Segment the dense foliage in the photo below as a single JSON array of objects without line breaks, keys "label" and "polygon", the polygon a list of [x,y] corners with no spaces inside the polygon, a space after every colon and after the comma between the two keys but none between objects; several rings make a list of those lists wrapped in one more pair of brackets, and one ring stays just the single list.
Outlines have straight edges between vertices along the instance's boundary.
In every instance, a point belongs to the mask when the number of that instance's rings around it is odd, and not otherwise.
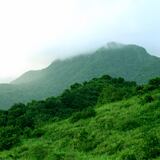
[{"label": "dense foliage", "polygon": [[160,79],[156,78],[149,81],[149,83],[145,85],[137,86],[135,82],[128,82],[121,78],[112,78],[106,75],[99,78],[95,78],[87,82],[74,84],[68,89],[63,92],[60,96],[47,98],[46,100],[40,101],[33,101],[25,105],[21,103],[13,105],[8,111],[0,111],[0,158],[5,159],[12,159],[55,160],[108,160],[118,159],[121,160],[147,160],[160,158],[160,103]]},{"label": "dense foliage", "polygon": [[[80,119],[84,119],[95,115],[95,111],[91,108],[97,104],[99,97],[103,97],[100,95],[105,92],[102,90],[108,85],[113,87],[117,86],[125,88],[128,92],[128,96],[133,96],[134,92],[132,88],[135,88],[136,84],[135,82],[126,82],[121,78],[112,78],[109,76],[103,76],[100,78],[95,78],[88,82],[84,82],[83,84],[76,83],[71,85],[70,89],[65,90],[60,96],[56,97],[52,97],[42,101],[32,101],[26,105],[21,103],[13,105],[8,111],[1,111],[0,122],[0,127],[3,127],[1,131],[5,132],[5,127],[20,128],[13,135],[18,138],[22,135],[28,135],[32,134],[28,132],[47,121],[55,121],[59,120],[64,119],[70,116],[75,112],[77,112],[73,117],[71,121],[74,122],[78,121]],[[111,91],[116,93],[111,98],[111,102],[114,97],[116,98],[114,100],[122,100],[125,96],[119,93],[120,92],[124,93],[120,89],[119,92],[115,91]],[[15,137],[9,140],[14,142],[9,144],[6,143],[7,147],[2,147],[1,149],[12,147],[17,141],[15,141]],[[118,94],[119,99],[116,99]],[[6,144],[4,142],[3,146]]]}]

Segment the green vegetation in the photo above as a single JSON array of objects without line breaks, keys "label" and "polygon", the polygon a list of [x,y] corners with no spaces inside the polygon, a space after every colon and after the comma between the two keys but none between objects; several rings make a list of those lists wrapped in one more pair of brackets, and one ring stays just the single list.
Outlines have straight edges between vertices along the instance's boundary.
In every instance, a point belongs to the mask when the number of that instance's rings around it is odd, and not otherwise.
[{"label": "green vegetation", "polygon": [[62,60],[58,60],[54,62],[49,66],[43,70],[35,71],[30,71],[26,73],[14,81],[10,84],[0,84],[0,109],[7,109],[15,103],[20,103],[18,102],[27,103],[33,100],[37,100],[46,99],[47,97],[60,95],[64,90],[69,88],[69,86],[75,83],[81,83],[85,81],[91,80],[92,78],[96,78],[100,77],[105,74],[110,75],[114,77],[124,77],[128,81],[135,81],[139,84],[147,83],[148,80],[155,77],[160,76],[160,58],[149,55],[145,49],[141,47],[134,45],[125,45],[116,47],[115,43],[113,47],[107,48],[103,47],[92,53],[79,56]]},{"label": "green vegetation", "polygon": [[15,160],[13,159],[28,160],[110,160],[143,160],[160,159],[160,86],[160,79],[156,78],[149,81],[149,83],[145,85],[137,86],[135,82],[128,82],[121,78],[112,78],[109,76],[103,76],[100,78],[95,78],[87,82],[81,83],[76,83],[62,93],[60,96],[48,98],[43,101],[33,101],[25,105],[21,103],[13,105],[8,111],[0,111],[0,159]]}]

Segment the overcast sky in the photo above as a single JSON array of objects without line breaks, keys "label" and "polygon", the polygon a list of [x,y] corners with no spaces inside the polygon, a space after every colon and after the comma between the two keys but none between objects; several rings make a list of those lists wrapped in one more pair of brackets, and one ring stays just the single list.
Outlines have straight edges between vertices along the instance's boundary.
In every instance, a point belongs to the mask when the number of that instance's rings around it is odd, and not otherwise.
[{"label": "overcast sky", "polygon": [[94,49],[103,45],[110,41],[115,41],[125,43],[132,43],[144,46],[150,53],[155,55],[160,56],[160,44],[159,46],[160,38],[160,0],[0,0],[0,82],[8,82],[15,78],[24,72],[31,69],[39,69],[45,67],[51,63],[54,59],[66,57],[88,51]]}]

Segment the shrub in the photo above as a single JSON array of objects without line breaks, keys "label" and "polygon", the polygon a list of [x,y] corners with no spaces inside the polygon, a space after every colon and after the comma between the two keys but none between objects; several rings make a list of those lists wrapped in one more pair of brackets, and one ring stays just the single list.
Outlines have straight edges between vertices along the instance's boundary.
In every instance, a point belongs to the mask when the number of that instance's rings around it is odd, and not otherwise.
[{"label": "shrub", "polygon": [[151,133],[147,135],[146,134],[145,139],[146,143],[144,147],[144,151],[145,151],[148,158],[155,158],[160,156],[160,139],[157,137],[156,133]]},{"label": "shrub", "polygon": [[23,132],[23,136],[27,138],[31,137],[32,129],[28,127],[24,128]]},{"label": "shrub", "polygon": [[154,110],[160,108],[160,101],[156,101],[154,102],[149,105],[150,109]]},{"label": "shrub", "polygon": [[58,152],[56,153],[52,153],[49,157],[49,159],[58,160],[77,160],[77,157],[76,159],[75,154],[71,153],[62,152]]},{"label": "shrub", "polygon": [[38,138],[44,135],[45,131],[43,129],[37,128],[39,129],[34,129],[32,135],[32,137],[37,138]]},{"label": "shrub", "polygon": [[92,150],[97,146],[96,141],[94,135],[90,135],[87,131],[83,129],[83,130],[78,133],[74,138],[73,143],[74,141],[74,148],[79,150],[80,151],[88,152]]},{"label": "shrub", "polygon": [[124,120],[122,125],[121,123],[121,128],[124,132],[125,131],[129,130],[134,129],[140,126],[140,124],[137,119],[129,118],[125,120]]},{"label": "shrub", "polygon": [[155,100],[153,98],[150,94],[145,95],[142,99],[141,97],[139,103],[142,105],[147,104],[145,103],[150,103]]},{"label": "shrub", "polygon": [[140,85],[142,86],[137,86],[136,88],[136,92],[141,95],[144,94],[144,86]]},{"label": "shrub", "polygon": [[114,141],[110,144],[106,146],[106,151],[108,155],[112,155],[118,152],[119,151],[123,150],[124,148],[124,140],[118,140],[117,138],[117,141]]},{"label": "shrub", "polygon": [[125,85],[121,86],[107,85],[103,90],[98,100],[98,103],[103,104],[112,102],[119,101],[125,98],[128,98],[135,94],[134,88],[126,86]]},{"label": "shrub", "polygon": [[121,157],[122,160],[137,160],[136,155],[134,154],[129,153],[127,154],[123,154]]},{"label": "shrub", "polygon": [[32,148],[32,156],[38,160],[44,160],[48,153],[45,147],[43,146],[37,145],[39,146],[34,146],[36,147]]},{"label": "shrub", "polygon": [[7,150],[11,148],[13,146],[17,144],[18,144],[19,140],[20,142],[19,135],[19,128],[18,128],[11,126],[6,126],[8,127],[4,127],[0,128],[0,150],[5,150],[5,149]]},{"label": "shrub", "polygon": [[75,122],[79,121],[81,119],[85,119],[90,118],[95,116],[96,114],[95,110],[93,108],[90,108],[86,109],[80,112],[78,112],[74,114],[73,115],[70,120],[70,122],[74,123]]},{"label": "shrub", "polygon": [[160,87],[160,77],[156,77],[158,78],[151,79],[149,82],[149,85],[153,86],[155,88]]},{"label": "shrub", "polygon": [[144,97],[144,101],[147,103],[150,103],[154,100],[152,96],[151,95],[147,95]]}]

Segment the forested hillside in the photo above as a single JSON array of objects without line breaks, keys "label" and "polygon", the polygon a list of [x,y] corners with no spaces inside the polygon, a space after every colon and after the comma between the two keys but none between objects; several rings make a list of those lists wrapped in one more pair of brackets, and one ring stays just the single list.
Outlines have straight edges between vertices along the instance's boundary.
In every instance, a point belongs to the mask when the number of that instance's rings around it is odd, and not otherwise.
[{"label": "forested hillside", "polygon": [[69,88],[70,85],[74,83],[79,82],[87,81],[95,77],[99,77],[105,74],[110,75],[114,77],[123,77],[127,80],[131,81],[135,81],[139,84],[146,83],[150,79],[160,75],[160,58],[149,55],[145,49],[141,47],[134,45],[124,45],[112,43],[107,46],[102,47],[93,53],[82,55],[76,57],[70,58],[63,60],[58,60],[54,62],[48,67],[42,70],[36,71],[30,71],[26,73],[8,85],[0,85],[0,108],[4,109],[11,106],[12,104],[20,102],[28,102],[35,99],[36,100],[44,99],[50,96],[55,96],[61,94],[63,90]]},{"label": "forested hillside", "polygon": [[33,101],[25,105],[21,103],[13,105],[9,110],[0,112],[0,159],[12,159],[55,160],[89,160],[111,160],[116,159],[125,160],[160,159],[160,137],[159,133],[160,129],[160,78],[155,78],[149,81],[149,83],[145,85],[138,85],[134,82],[130,82],[126,81],[122,78],[114,78],[106,75],[99,78],[95,78],[87,82],[73,84],[60,95],[56,97],[52,97],[39,101]]}]

